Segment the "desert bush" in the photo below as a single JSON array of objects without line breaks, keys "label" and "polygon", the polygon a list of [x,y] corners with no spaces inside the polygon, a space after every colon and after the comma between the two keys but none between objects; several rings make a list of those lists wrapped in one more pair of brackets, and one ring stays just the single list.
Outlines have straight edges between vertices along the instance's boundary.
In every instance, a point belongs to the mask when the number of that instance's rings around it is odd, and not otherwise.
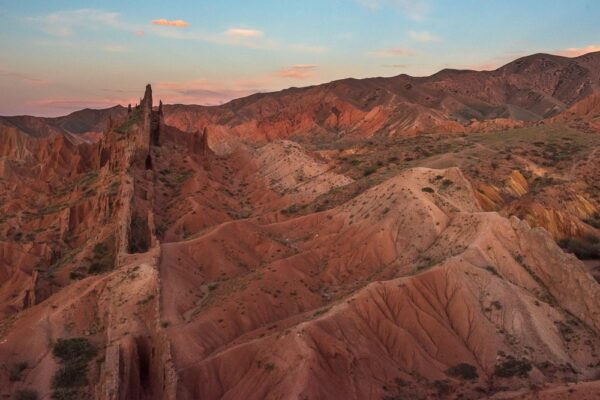
[{"label": "desert bush", "polygon": [[460,363],[449,368],[446,372],[449,375],[453,377],[465,380],[474,380],[478,378],[478,373],[476,367],[470,364],[466,363]]},{"label": "desert bush", "polygon": [[115,240],[114,236],[110,236],[103,241],[96,244],[93,248],[93,257],[87,271],[90,274],[100,274],[112,270],[114,266],[115,252]]},{"label": "desert bush", "polygon": [[213,291],[217,289],[218,287],[218,283],[214,282],[209,284],[208,285],[208,289],[211,291]]},{"label": "desert bush", "polygon": [[294,214],[299,212],[306,207],[303,205],[293,204],[291,205],[285,209],[281,210],[281,213],[289,215],[290,214]]},{"label": "desert bush", "polygon": [[83,390],[87,385],[87,371],[89,362],[96,356],[97,350],[86,338],[73,338],[71,339],[59,339],[53,346],[52,353],[59,363],[60,367],[56,372],[52,379],[52,399],[61,400],[81,399]]},{"label": "desert bush", "polygon": [[90,344],[86,338],[74,338],[70,339],[60,339],[54,344],[52,349],[54,357],[58,358],[63,363],[67,363],[84,360],[87,362],[93,358],[96,354],[96,350],[94,346]]},{"label": "desert bush", "polygon": [[27,389],[22,389],[15,392],[15,400],[38,400],[39,396],[37,392],[33,390]]},{"label": "desert bush", "polygon": [[271,371],[275,369],[275,364],[271,362],[270,362],[266,364],[265,363],[265,368],[267,371]]},{"label": "desert bush", "polygon": [[430,193],[434,193],[434,189],[433,189],[430,187],[424,187],[420,190],[423,192]]},{"label": "desert bush", "polygon": [[18,362],[11,367],[9,374],[9,380],[12,382],[20,381],[22,376],[22,373],[26,370],[28,366],[28,362]]},{"label": "desert bush", "polygon": [[600,212],[597,212],[583,221],[586,223],[592,226],[597,229],[600,229]]},{"label": "desert bush", "polygon": [[439,395],[447,396],[448,395],[452,393],[452,387],[448,381],[446,380],[437,380],[433,382],[433,386],[436,390]]},{"label": "desert bush", "polygon": [[454,184],[454,182],[452,180],[448,179],[444,179],[441,184],[442,189],[443,188],[447,188]]},{"label": "desert bush", "polygon": [[596,236],[592,235],[588,235],[581,238],[569,238],[563,239],[558,242],[559,246],[568,251],[575,254],[578,258],[583,259],[589,259],[600,258],[600,239]]},{"label": "desert bush", "polygon": [[367,167],[363,172],[363,174],[364,176],[368,176],[376,172],[377,171],[377,167],[371,166],[373,167]]},{"label": "desert bush", "polygon": [[531,364],[527,359],[518,360],[514,358],[510,357],[501,363],[496,365],[494,375],[504,378],[508,378],[516,376],[523,378],[527,377],[532,368]]}]

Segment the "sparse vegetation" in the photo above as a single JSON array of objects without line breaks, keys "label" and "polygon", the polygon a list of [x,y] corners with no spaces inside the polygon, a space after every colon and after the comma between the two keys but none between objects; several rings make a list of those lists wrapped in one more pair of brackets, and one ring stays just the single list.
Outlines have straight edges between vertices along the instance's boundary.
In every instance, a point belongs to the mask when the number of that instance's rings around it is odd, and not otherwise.
[{"label": "sparse vegetation", "polygon": [[11,367],[9,374],[9,380],[12,382],[20,381],[22,377],[23,372],[28,368],[28,363],[26,362],[18,362]]},{"label": "sparse vegetation", "polygon": [[38,400],[39,398],[37,391],[29,389],[20,389],[15,392],[15,400]]},{"label": "sparse vegetation", "polygon": [[80,251],[81,251],[81,248],[75,248],[67,253],[48,268],[48,276],[52,276],[56,271],[72,262]]},{"label": "sparse vegetation", "polygon": [[314,312],[313,317],[318,317],[322,315],[323,315],[329,311],[329,307],[325,308],[318,310]]},{"label": "sparse vegetation", "polygon": [[589,259],[600,258],[600,240],[597,236],[591,235],[587,235],[582,238],[569,238],[563,239],[558,242],[559,246],[568,251],[575,254],[578,258],[583,259]]},{"label": "sparse vegetation", "polygon": [[302,210],[306,208],[306,205],[303,205],[293,204],[291,205],[285,209],[281,210],[281,214],[282,213],[286,215],[289,215],[298,213]]},{"label": "sparse vegetation", "polygon": [[454,184],[454,182],[452,180],[448,179],[443,179],[441,185],[442,189],[444,189],[448,188]]},{"label": "sparse vegetation", "polygon": [[36,213],[36,216],[41,216],[58,212],[64,209],[69,207],[69,203],[62,203],[60,204],[55,204],[42,208],[38,209]]},{"label": "sparse vegetation", "polygon": [[85,338],[74,338],[70,339],[59,339],[53,346],[52,353],[60,365],[52,379],[52,398],[58,400],[74,400],[86,397],[86,388],[88,383],[87,374],[89,362],[96,356],[97,352],[96,348]]},{"label": "sparse vegetation", "polygon": [[135,124],[139,123],[141,120],[141,108],[139,107],[134,109],[133,109],[127,120],[121,125],[117,128],[115,130],[116,132],[124,134],[128,133],[131,131]]},{"label": "sparse vegetation", "polygon": [[494,275],[498,277],[502,277],[501,276],[498,272],[495,267],[489,265],[485,267],[485,269]]},{"label": "sparse vegetation", "polygon": [[376,172],[378,168],[375,166],[370,166],[372,167],[368,167],[363,171],[363,175],[365,176],[368,176]]},{"label": "sparse vegetation", "polygon": [[588,218],[583,221],[586,223],[592,226],[597,229],[600,229],[600,212],[597,212]]},{"label": "sparse vegetation", "polygon": [[528,360],[524,359],[519,360],[509,356],[506,360],[499,364],[495,368],[494,375],[503,378],[517,377],[526,378],[531,370],[532,366]]},{"label": "sparse vegetation", "polygon": [[111,235],[103,241],[96,244],[93,248],[93,257],[88,269],[88,274],[100,274],[112,270],[114,266],[115,252],[115,238]]},{"label": "sparse vegetation", "polygon": [[131,218],[129,234],[129,253],[139,253],[147,251],[150,245],[149,241],[150,235],[147,220],[137,213],[135,213]]},{"label": "sparse vegetation", "polygon": [[265,370],[270,371],[274,370],[275,368],[275,364],[271,362],[265,364]]},{"label": "sparse vegetation", "polygon": [[465,363],[460,363],[447,369],[446,373],[450,376],[464,380],[473,380],[478,379],[478,375],[477,368],[471,364]]}]

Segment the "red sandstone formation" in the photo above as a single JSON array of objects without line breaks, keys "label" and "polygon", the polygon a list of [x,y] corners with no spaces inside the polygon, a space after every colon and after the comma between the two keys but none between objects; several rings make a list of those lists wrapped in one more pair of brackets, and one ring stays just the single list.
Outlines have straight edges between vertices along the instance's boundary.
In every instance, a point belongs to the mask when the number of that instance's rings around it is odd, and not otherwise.
[{"label": "red sandstone formation", "polygon": [[[445,70],[428,78],[399,77],[340,81],[314,87],[252,96],[217,107],[154,105],[149,84],[138,107],[85,110],[60,118],[0,117],[0,394],[10,398],[34,390],[42,398],[149,399],[247,399],[546,398],[597,398],[600,342],[600,286],[589,271],[599,270],[600,198],[598,153],[600,137],[596,119],[600,52],[572,59],[546,55],[528,56],[491,72]],[[585,266],[575,255],[590,257]]]}]

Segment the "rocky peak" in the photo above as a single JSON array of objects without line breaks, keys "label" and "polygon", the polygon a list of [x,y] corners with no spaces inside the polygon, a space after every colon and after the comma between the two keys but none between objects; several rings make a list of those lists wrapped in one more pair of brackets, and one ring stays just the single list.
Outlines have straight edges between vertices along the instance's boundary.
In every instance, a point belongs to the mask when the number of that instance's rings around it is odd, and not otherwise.
[{"label": "rocky peak", "polygon": [[153,103],[152,94],[152,89],[150,84],[147,84],[146,87],[144,96],[142,100],[141,101],[141,105],[143,110],[148,112],[152,110]]}]

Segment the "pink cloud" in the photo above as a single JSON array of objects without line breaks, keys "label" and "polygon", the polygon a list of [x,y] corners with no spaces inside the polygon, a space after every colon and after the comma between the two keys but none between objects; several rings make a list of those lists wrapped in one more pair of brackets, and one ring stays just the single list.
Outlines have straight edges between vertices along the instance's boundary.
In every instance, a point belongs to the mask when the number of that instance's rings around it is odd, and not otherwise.
[{"label": "pink cloud", "polygon": [[252,80],[218,81],[213,81],[205,79],[198,79],[196,80],[181,82],[159,82],[152,86],[157,97],[162,99],[164,103],[176,103],[208,105],[219,105],[234,99],[244,97],[254,93],[265,91],[257,88],[263,88],[267,81],[259,79]]},{"label": "pink cloud", "polygon": [[154,25],[166,26],[177,27],[185,27],[189,26],[189,23],[183,20],[176,20],[156,19],[158,20],[153,20],[152,23]]},{"label": "pink cloud", "polygon": [[313,71],[319,67],[315,64],[295,64],[297,65],[292,65],[285,68],[279,71],[275,75],[283,78],[300,79],[307,79],[313,77]]},{"label": "pink cloud", "polygon": [[236,28],[232,28],[227,30],[225,33],[227,36],[236,37],[241,37],[245,38],[252,37],[260,37],[264,34],[260,31],[253,29]]},{"label": "pink cloud", "polygon": [[435,42],[439,41],[439,38],[433,35],[428,32],[409,31],[409,36],[414,40],[420,42]]},{"label": "pink cloud", "polygon": [[0,77],[6,77],[15,78],[28,83],[32,85],[45,85],[49,83],[47,80],[24,74],[16,72],[0,70]]},{"label": "pink cloud", "polygon": [[589,45],[589,46],[581,48],[570,48],[559,51],[557,54],[567,57],[577,57],[588,53],[600,51],[600,45]]}]

